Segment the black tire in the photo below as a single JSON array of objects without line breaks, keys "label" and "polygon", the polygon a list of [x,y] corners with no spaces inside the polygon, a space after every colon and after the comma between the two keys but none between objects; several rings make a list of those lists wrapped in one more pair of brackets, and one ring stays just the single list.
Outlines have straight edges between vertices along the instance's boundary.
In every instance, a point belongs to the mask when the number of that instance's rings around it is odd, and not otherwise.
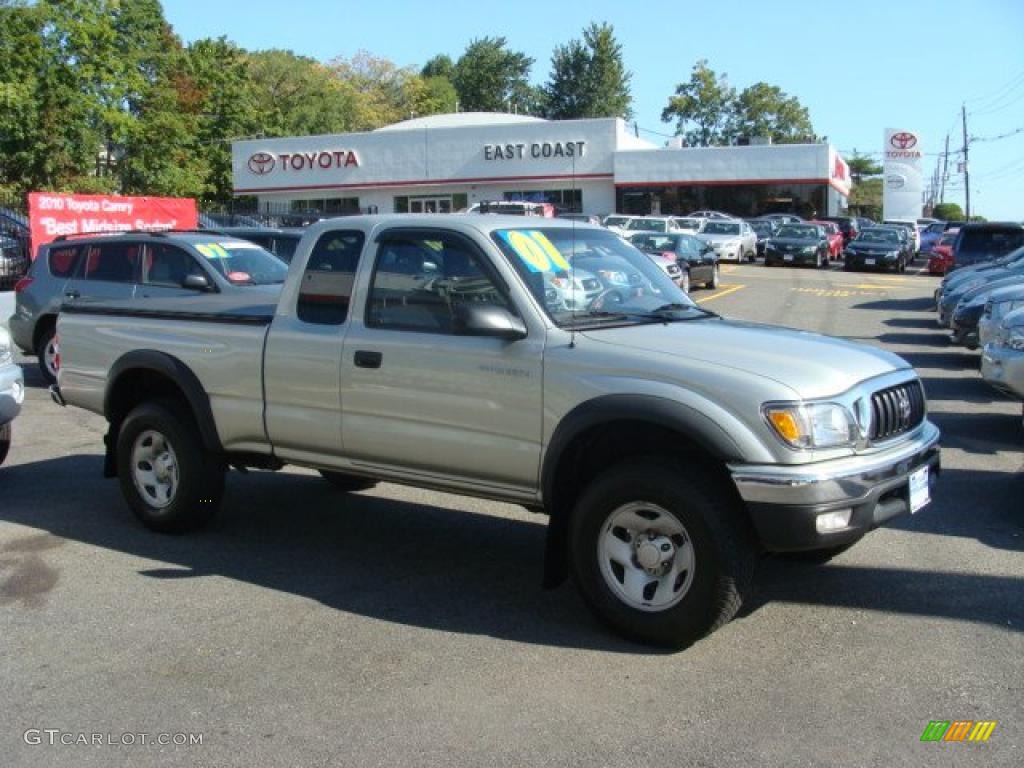
[{"label": "black tire", "polygon": [[47,350],[55,338],[56,330],[56,326],[50,323],[41,333],[36,343],[35,350],[39,369],[43,377],[47,384],[56,384],[56,379],[55,371],[51,371],[47,363]]},{"label": "black tire", "polygon": [[4,427],[0,427],[0,465],[2,465],[8,456],[12,438],[12,434],[10,425],[5,425]]},{"label": "black tire", "polygon": [[[731,620],[738,611],[751,582],[756,553],[751,534],[733,494],[700,465],[677,465],[653,457],[627,461],[608,469],[584,491],[576,503],[570,523],[570,559],[574,576],[584,598],[597,615],[623,636],[644,643],[673,648],[684,648]],[[656,612],[634,607],[614,592],[602,572],[602,559],[598,554],[598,544],[612,515],[634,501],[662,508],[686,529],[683,541],[692,544],[694,565],[691,583],[677,603]]]},{"label": "black tire", "polygon": [[864,536],[861,536],[851,541],[844,544],[822,549],[795,552],[781,553],[778,555],[781,559],[799,563],[810,564],[824,564],[856,545]]},{"label": "black tire", "polygon": [[378,481],[367,478],[335,471],[323,470],[318,470],[320,475],[338,490],[346,492],[356,492],[371,489],[377,485]]},{"label": "black tire", "polygon": [[715,265],[713,269],[713,274],[711,279],[705,284],[708,289],[716,290],[720,284],[720,269],[719,265]]},{"label": "black tire", "polygon": [[[170,400],[157,400],[142,403],[131,411],[122,423],[117,440],[117,468],[122,493],[135,514],[148,529],[164,533],[182,533],[200,528],[211,519],[219,507],[224,491],[225,466],[221,458],[206,449],[191,414],[179,404]],[[146,432],[159,433],[171,448],[176,459],[177,479],[172,498],[165,507],[156,506],[136,485],[133,463],[133,453],[137,440]],[[139,469],[146,463],[140,462]]]}]

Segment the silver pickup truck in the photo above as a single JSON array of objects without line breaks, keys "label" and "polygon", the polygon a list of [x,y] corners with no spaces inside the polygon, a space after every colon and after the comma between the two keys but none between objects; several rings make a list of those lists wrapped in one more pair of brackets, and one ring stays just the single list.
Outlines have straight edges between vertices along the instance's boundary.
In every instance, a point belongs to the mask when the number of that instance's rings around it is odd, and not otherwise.
[{"label": "silver pickup truck", "polygon": [[196,528],[216,512],[228,467],[276,470],[287,464],[313,468],[342,490],[358,490],[383,480],[516,503],[549,516],[544,583],[556,586],[571,572],[593,610],[621,633],[648,643],[683,647],[728,621],[739,608],[759,552],[808,552],[823,559],[850,546],[875,526],[927,504],[939,466],[938,429],[927,420],[922,384],[905,360],[875,348],[803,332],[725,320],[697,306],[648,258],[608,230],[567,222],[484,215],[390,216],[343,218],[314,224],[303,237],[276,304],[212,293],[190,298],[67,306],[58,319],[60,366],[54,399],[105,415],[107,422],[105,474],[118,477],[125,497],[145,526],[170,533]]}]

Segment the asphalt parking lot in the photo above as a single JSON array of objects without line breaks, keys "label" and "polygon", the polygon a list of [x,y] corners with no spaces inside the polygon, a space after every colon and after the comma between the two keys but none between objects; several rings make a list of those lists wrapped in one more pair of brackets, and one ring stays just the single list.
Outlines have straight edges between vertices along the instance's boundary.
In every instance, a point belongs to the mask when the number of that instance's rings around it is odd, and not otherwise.
[{"label": "asphalt parking lot", "polygon": [[[116,482],[101,479],[102,419],[51,404],[32,365],[25,366],[30,390],[7,465],[0,469],[0,677],[3,693],[0,763],[7,766],[216,766],[913,765],[1020,765],[1024,760],[1024,522],[1021,406],[989,390],[977,373],[978,353],[951,346],[929,307],[936,277],[744,266],[726,266],[720,290],[693,292],[706,307],[732,318],[774,323],[856,339],[898,352],[916,366],[925,383],[933,418],[943,430],[943,472],[931,506],[878,531],[824,567],[766,558],[759,572],[760,593],[734,622],[681,654],[665,654],[621,641],[595,622],[570,584],[549,593],[540,587],[545,521],[519,508],[389,485],[346,497],[309,472],[231,474],[222,514],[201,535],[162,537],[143,530],[123,503]],[[997,720],[988,743],[921,743],[921,734],[930,720]],[[71,745],[26,743],[28,730],[133,738],[134,744]],[[142,745],[139,734],[201,734],[202,745]]]}]

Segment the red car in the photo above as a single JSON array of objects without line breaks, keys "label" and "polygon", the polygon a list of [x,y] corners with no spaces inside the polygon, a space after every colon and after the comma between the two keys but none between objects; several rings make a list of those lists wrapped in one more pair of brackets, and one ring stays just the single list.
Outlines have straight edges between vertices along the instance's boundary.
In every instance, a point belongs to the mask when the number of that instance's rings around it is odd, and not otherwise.
[{"label": "red car", "polygon": [[825,229],[826,234],[829,244],[829,256],[830,260],[838,259],[842,253],[844,245],[844,239],[838,224],[828,221],[813,220],[805,223],[818,225]]},{"label": "red car", "polygon": [[952,247],[959,229],[950,229],[945,232],[932,250],[932,254],[929,259],[927,267],[930,274],[935,275],[945,275],[953,263],[953,258]]}]

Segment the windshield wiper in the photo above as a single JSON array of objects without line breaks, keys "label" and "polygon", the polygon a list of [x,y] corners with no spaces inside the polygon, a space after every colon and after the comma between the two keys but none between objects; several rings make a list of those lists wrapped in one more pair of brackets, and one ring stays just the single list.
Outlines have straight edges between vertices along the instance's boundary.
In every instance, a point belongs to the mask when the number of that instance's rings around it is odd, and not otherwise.
[{"label": "windshield wiper", "polygon": [[662,305],[645,314],[656,316],[666,315],[673,312],[688,310],[696,310],[704,316],[720,317],[717,313],[703,308],[694,304],[687,304],[676,302]]}]

